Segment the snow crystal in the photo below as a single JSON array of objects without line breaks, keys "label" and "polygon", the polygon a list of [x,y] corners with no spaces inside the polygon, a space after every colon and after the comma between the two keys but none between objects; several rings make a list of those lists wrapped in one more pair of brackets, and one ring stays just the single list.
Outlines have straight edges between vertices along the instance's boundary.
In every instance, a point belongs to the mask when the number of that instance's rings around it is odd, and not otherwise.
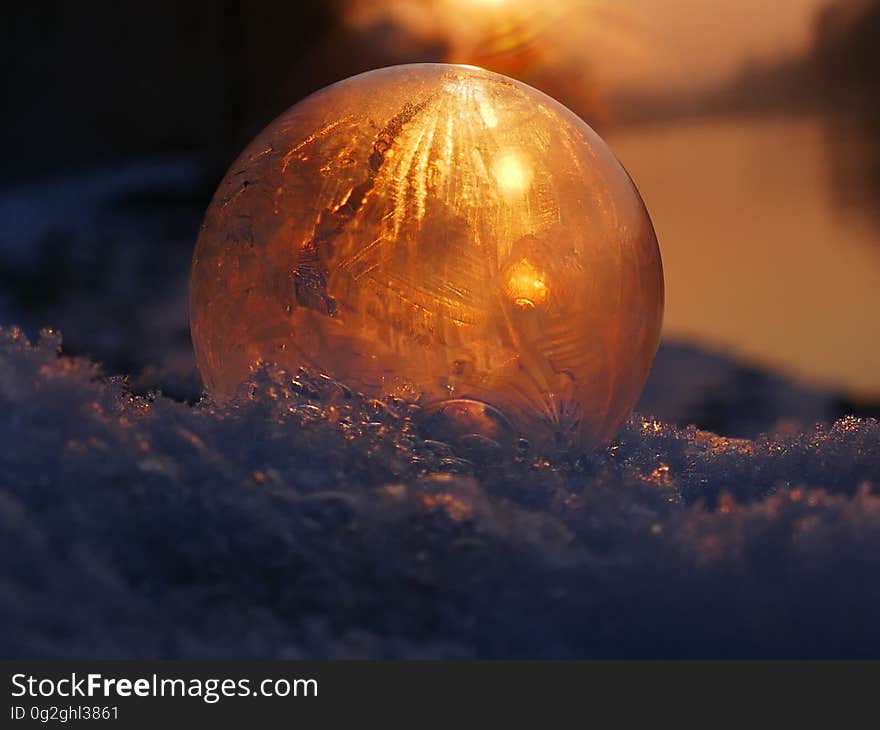
[{"label": "snow crystal", "polygon": [[34,345],[17,329],[0,329],[0,654],[9,657],[506,657],[880,656],[880,495],[880,423],[871,419],[844,418],[831,425],[744,440],[633,416],[613,444],[593,453],[537,453],[528,442],[437,438],[414,403],[370,400],[320,375],[264,368],[226,405],[203,401],[193,407],[156,394],[135,396],[123,378],[105,378],[89,361],[59,356],[60,337],[46,331]]}]

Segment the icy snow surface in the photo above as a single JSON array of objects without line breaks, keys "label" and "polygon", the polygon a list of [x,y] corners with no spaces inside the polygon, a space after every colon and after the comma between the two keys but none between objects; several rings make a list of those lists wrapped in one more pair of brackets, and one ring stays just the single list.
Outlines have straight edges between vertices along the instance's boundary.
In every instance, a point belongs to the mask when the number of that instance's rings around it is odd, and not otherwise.
[{"label": "icy snow surface", "polygon": [[848,418],[828,426],[737,441],[634,416],[612,445],[594,454],[537,453],[525,442],[498,443],[474,437],[440,442],[412,404],[366,400],[333,382],[311,374],[262,371],[232,404],[188,406],[162,396],[134,397],[122,378],[104,378],[88,361],[58,356],[59,336],[46,334],[33,346],[17,329],[0,330],[0,655],[7,657],[507,657],[880,656],[880,498],[874,492],[880,473],[880,426],[876,420]]}]

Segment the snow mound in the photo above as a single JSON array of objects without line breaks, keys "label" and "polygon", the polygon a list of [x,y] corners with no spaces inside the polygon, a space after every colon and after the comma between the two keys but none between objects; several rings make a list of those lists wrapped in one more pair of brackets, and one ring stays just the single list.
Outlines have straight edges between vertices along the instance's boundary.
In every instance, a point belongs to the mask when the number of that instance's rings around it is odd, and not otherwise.
[{"label": "snow mound", "polygon": [[880,657],[880,496],[880,423],[848,417],[829,426],[741,441],[633,416],[614,443],[596,453],[539,453],[521,438],[496,442],[476,435],[442,441],[411,402],[371,400],[319,375],[262,369],[232,403],[187,405],[161,396],[135,397],[123,378],[106,378],[87,360],[59,357],[60,336],[46,331],[35,345],[14,328],[0,330],[0,652],[5,657],[765,657]]}]

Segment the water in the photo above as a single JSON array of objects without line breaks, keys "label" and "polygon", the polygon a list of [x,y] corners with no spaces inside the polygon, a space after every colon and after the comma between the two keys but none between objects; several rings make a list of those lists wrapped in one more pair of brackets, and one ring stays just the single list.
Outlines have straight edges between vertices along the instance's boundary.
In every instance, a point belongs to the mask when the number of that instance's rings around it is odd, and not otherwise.
[{"label": "water", "polygon": [[623,128],[605,136],[636,182],[650,210],[662,248],[667,289],[664,335],[723,349],[758,364],[779,369],[808,382],[839,388],[859,397],[880,397],[880,176],[878,137],[844,122],[813,116],[783,118],[715,119]]}]

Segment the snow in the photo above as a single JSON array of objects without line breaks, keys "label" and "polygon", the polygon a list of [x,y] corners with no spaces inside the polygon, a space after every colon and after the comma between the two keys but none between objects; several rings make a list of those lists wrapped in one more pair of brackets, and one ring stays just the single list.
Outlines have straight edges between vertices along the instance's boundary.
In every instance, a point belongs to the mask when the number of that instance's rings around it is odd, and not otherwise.
[{"label": "snow", "polygon": [[88,360],[59,356],[60,336],[47,332],[33,345],[17,328],[0,331],[0,654],[9,657],[829,657],[880,656],[880,498],[875,492],[880,472],[880,423],[871,419],[844,418],[829,426],[782,428],[751,440],[727,438],[634,415],[614,443],[594,453],[535,453],[526,442],[498,443],[473,437],[442,443],[429,432],[414,403],[370,401],[323,377],[265,369],[230,404],[185,404],[157,394],[135,396],[124,378],[106,377]]}]

